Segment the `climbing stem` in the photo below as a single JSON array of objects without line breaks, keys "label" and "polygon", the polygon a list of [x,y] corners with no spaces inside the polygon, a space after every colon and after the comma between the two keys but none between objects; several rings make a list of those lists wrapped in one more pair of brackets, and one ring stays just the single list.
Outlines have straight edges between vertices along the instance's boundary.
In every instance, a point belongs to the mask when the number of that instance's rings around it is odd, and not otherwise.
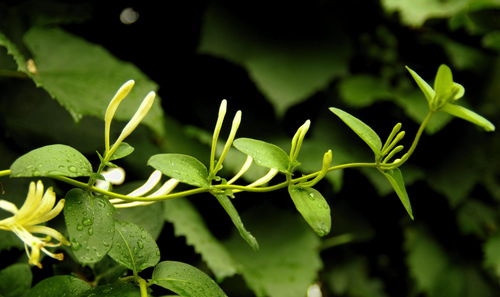
[{"label": "climbing stem", "polygon": [[[50,177],[68,184],[91,191],[113,198],[119,198],[128,201],[159,201],[189,196],[202,193],[218,191],[229,189],[250,192],[268,192],[287,187],[290,183],[294,184],[312,179],[321,174],[321,170],[313,173],[296,178],[291,178],[291,176],[285,181],[272,186],[262,187],[250,187],[241,185],[223,184],[213,185],[208,188],[197,188],[154,197],[133,197],[104,190],[68,177],[60,176],[52,176]],[[328,172],[342,169],[360,167],[378,167],[377,163],[349,163],[333,166],[328,168]],[[10,174],[10,170],[0,171],[0,176],[5,176]]]}]

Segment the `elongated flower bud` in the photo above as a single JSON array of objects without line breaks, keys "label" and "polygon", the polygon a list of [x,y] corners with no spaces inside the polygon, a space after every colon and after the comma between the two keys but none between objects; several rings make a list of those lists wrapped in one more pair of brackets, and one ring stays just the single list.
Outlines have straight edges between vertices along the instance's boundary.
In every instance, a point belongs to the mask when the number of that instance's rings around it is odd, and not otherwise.
[{"label": "elongated flower bud", "polygon": [[105,145],[106,153],[109,149],[110,144],[109,139],[111,122],[118,107],[122,100],[129,94],[135,83],[134,80],[129,80],[121,86],[112,99],[107,107],[104,120],[105,120]]}]

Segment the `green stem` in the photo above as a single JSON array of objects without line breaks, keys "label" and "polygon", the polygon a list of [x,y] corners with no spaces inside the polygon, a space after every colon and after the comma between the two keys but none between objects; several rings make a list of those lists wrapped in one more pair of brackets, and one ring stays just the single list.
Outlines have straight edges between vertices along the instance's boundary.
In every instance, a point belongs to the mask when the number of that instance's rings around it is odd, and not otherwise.
[{"label": "green stem", "polygon": [[11,170],[3,170],[1,171],[0,172],[0,177],[5,176],[7,176],[11,174]]},{"label": "green stem", "polygon": [[[209,188],[197,188],[155,197],[133,197],[104,190],[87,184],[68,177],[60,176],[52,176],[50,177],[71,185],[91,191],[99,193],[110,197],[117,198],[128,201],[159,201],[184,197],[207,192],[228,189],[239,190],[249,192],[268,192],[287,187],[291,183],[296,183],[308,180],[315,177],[321,173],[320,171],[309,174],[294,179],[290,179],[286,181],[272,186],[264,187],[251,187],[239,185],[234,185],[224,184],[214,185]],[[347,164],[337,165],[328,168],[328,172],[342,169],[358,167],[377,167],[377,163],[351,163]],[[10,170],[0,171],[0,176],[10,175]]]},{"label": "green stem", "polygon": [[386,164],[380,164],[380,169],[384,170],[388,170],[392,169],[397,168],[404,164],[414,152],[419,142],[420,138],[423,133],[425,129],[435,112],[431,110],[430,110],[422,122],[416,134],[412,144],[410,148],[407,153],[404,154],[397,162]]},{"label": "green stem", "polygon": [[139,286],[140,290],[140,296],[143,297],[148,297],[147,289],[147,285],[146,281],[142,278],[138,276],[137,275],[136,280]]}]

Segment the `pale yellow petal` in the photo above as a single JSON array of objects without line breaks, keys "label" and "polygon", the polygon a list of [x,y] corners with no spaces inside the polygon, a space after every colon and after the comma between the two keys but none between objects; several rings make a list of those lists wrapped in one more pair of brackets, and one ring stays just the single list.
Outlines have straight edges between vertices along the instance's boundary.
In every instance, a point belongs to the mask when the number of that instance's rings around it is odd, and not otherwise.
[{"label": "pale yellow petal", "polygon": [[16,216],[17,221],[19,224],[23,224],[33,216],[36,212],[41,203],[44,191],[44,187],[42,182],[43,181],[39,180],[34,188],[34,191],[32,191],[32,187],[33,181],[30,185],[30,190],[27,198],[25,202],[21,208]]},{"label": "pale yellow petal", "polygon": [[30,225],[34,225],[46,222],[51,220],[59,214],[63,209],[65,201],[66,200],[62,199],[61,198],[54,208],[49,211],[44,213],[37,217],[30,220]]},{"label": "pale yellow petal", "polygon": [[38,226],[30,226],[26,227],[26,230],[31,233],[42,234],[49,236],[55,239],[61,243],[67,245],[69,245],[69,241],[58,231],[52,228],[46,226],[42,226],[36,225]]},{"label": "pale yellow petal", "polygon": [[15,214],[19,211],[16,205],[13,203],[9,201],[4,200],[0,200],[0,208],[13,214]]},{"label": "pale yellow petal", "polygon": [[53,207],[56,199],[56,197],[55,193],[51,187],[49,188],[48,188],[44,195],[38,208],[28,217],[30,218],[25,221],[25,225],[34,225],[39,223],[44,222],[44,220],[39,218],[43,218],[46,214],[47,213],[52,210]]}]

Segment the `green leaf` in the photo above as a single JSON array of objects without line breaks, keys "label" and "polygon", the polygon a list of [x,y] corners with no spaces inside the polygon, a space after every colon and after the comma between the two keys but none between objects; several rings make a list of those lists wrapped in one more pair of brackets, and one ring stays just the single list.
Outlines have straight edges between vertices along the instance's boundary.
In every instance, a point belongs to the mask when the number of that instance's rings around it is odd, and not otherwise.
[{"label": "green leaf", "polygon": [[113,244],[114,226],[113,214],[114,208],[108,200],[102,197],[94,197],[88,192],[81,189],[72,189],[66,195],[65,200],[64,215],[68,233],[70,237],[71,247],[74,254],[78,261],[85,264],[97,262],[107,254]]},{"label": "green leaf", "polygon": [[457,224],[462,234],[467,235],[475,235],[481,238],[486,238],[492,227],[497,225],[496,221],[498,216],[496,209],[487,204],[477,200],[467,199],[457,211]]},{"label": "green leaf", "polygon": [[358,108],[369,106],[378,100],[385,99],[393,96],[385,81],[375,76],[364,74],[352,75],[342,80],[339,84],[339,90],[341,98],[350,106]]},{"label": "green leaf", "polygon": [[434,289],[440,276],[446,273],[449,263],[449,259],[445,250],[432,238],[425,232],[419,229],[407,229],[405,236],[405,247],[408,254],[406,259],[411,274],[416,280],[418,287],[421,291],[428,292]]},{"label": "green leaf", "polygon": [[486,242],[483,247],[484,253],[484,263],[487,267],[491,268],[498,277],[500,277],[500,255],[498,251],[500,251],[500,234],[497,233],[497,234],[489,238]]},{"label": "green leaf", "polygon": [[130,146],[128,143],[124,142],[121,142],[117,149],[111,157],[110,160],[111,161],[123,158],[129,155],[134,152],[134,147]]},{"label": "green leaf", "polygon": [[448,66],[442,64],[438,69],[435,79],[434,84],[434,92],[435,90],[437,96],[441,96],[446,94],[449,93],[453,85],[453,78],[451,70]]},{"label": "green leaf", "polygon": [[92,173],[92,167],[90,163],[82,154],[72,147],[60,144],[55,144],[42,147],[31,151],[21,156],[12,164],[10,168],[12,171],[11,176],[14,177],[51,176],[56,176],[58,175],[71,177],[88,176]]},{"label": "green leaf", "polygon": [[226,194],[213,194],[217,199],[231,219],[231,220],[237,229],[241,237],[251,246],[253,250],[259,250],[259,245],[255,237],[248,231],[246,229],[242,221],[238,212]]},{"label": "green leaf", "polygon": [[331,213],[329,205],[320,192],[312,188],[303,188],[299,186],[290,185],[288,188],[289,193],[295,206],[302,216],[315,232],[320,236],[325,236],[330,232],[331,226]]},{"label": "green leaf", "polygon": [[386,178],[389,182],[399,198],[406,210],[412,220],[414,219],[412,211],[411,205],[406,189],[403,177],[401,172],[398,167],[394,169],[385,171],[381,171]]},{"label": "green leaf", "polygon": [[155,204],[137,207],[123,208],[116,209],[115,214],[115,218],[120,221],[124,221],[132,223],[142,227],[155,239],[159,236],[163,227],[164,221],[163,216],[163,208],[161,203],[155,203]]},{"label": "green leaf", "polygon": [[84,281],[72,276],[64,275],[52,276],[54,277],[47,278],[41,281],[32,288],[25,297],[52,297],[56,296],[61,297],[78,297],[84,292],[91,288],[89,284]]},{"label": "green leaf", "polygon": [[238,138],[232,143],[239,151],[252,157],[255,163],[259,165],[264,167],[276,169],[287,174],[290,162],[289,157],[285,151],[284,151],[276,145],[259,140],[247,138]]},{"label": "green leaf", "polygon": [[[102,47],[88,42],[81,38],[57,28],[48,28],[34,27],[27,32],[24,38],[26,45],[33,55],[37,71],[32,77],[36,84],[44,89],[63,106],[68,110],[76,121],[85,115],[103,118],[109,102],[120,86],[127,80],[134,79],[136,84],[133,90],[121,104],[115,115],[115,119],[125,121],[131,118],[148,92],[157,90],[157,85],[153,82],[134,65],[117,59]],[[143,122],[161,136],[164,132],[163,119],[163,112],[160,105],[160,100],[155,100],[154,104]]]},{"label": "green leaf", "polygon": [[258,252],[251,250],[241,241],[235,232],[225,244],[234,258],[239,264],[239,269],[247,285],[254,291],[256,296],[285,297],[304,297],[310,284],[317,280],[319,270],[323,267],[319,253],[320,240],[301,218],[293,213],[276,208],[266,203],[263,207],[257,207],[244,214],[245,220],[259,238],[260,248]]},{"label": "green leaf", "polygon": [[208,276],[203,272],[195,267],[184,263],[172,261],[164,261],[155,266],[152,277],[151,283],[158,285],[184,297],[228,297],[217,284]]},{"label": "green leaf", "polygon": [[440,110],[448,113],[452,115],[463,119],[481,127],[485,130],[490,132],[495,130],[495,126],[489,121],[485,118],[474,112],[462,106],[457,105],[448,103],[441,108]]},{"label": "green leaf", "polygon": [[[249,23],[247,18],[238,15],[245,12],[232,10],[226,12],[226,7],[212,3],[207,9],[202,28],[199,52],[205,53],[224,58],[245,68],[256,85],[272,104],[277,114],[281,117],[288,108],[305,100],[318,91],[326,88],[333,79],[346,73],[350,54],[349,43],[342,30],[335,30],[335,26],[330,27],[327,35],[316,38],[308,34],[301,34],[295,32],[293,40],[285,40],[290,28],[263,24],[261,18],[251,18]],[[258,30],[261,25],[267,30]],[[285,37],[276,39],[276,36]],[[333,16],[330,20],[337,19]]]},{"label": "green leaf", "polygon": [[346,112],[334,107],[330,107],[329,110],[336,115],[347,125],[364,141],[365,141],[375,154],[376,157],[380,156],[382,145],[380,138],[370,127],[360,120]]},{"label": "green leaf", "polygon": [[207,227],[202,217],[188,200],[184,198],[179,199],[169,200],[164,202],[164,219],[173,224],[176,236],[185,236],[187,244],[193,246],[196,252],[200,254],[209,267],[215,275],[218,281],[233,275],[237,272],[236,264],[225,247],[215,238]]},{"label": "green leaf", "polygon": [[78,297],[135,297],[141,297],[140,290],[137,286],[129,283],[119,282],[98,286],[92,289],[87,291]]},{"label": "green leaf", "polygon": [[500,51],[500,31],[494,31],[484,35],[484,37],[482,39],[482,43],[484,47],[485,47],[499,51]]},{"label": "green leaf", "polygon": [[205,188],[209,187],[210,185],[208,181],[208,171],[205,165],[192,156],[180,154],[158,154],[151,157],[148,161],[148,165],[160,171],[167,176],[174,178],[184,183],[194,186]]},{"label": "green leaf", "polygon": [[147,268],[155,266],[160,261],[160,251],[155,241],[147,231],[143,228],[132,223],[116,221],[115,224],[115,234],[112,247],[109,252],[109,256],[119,263],[132,270],[135,274]]},{"label": "green leaf", "polygon": [[434,89],[413,70],[407,66],[405,66],[407,70],[408,70],[420,89],[424,95],[428,103],[430,104],[435,95],[435,93]]},{"label": "green leaf", "polygon": [[7,267],[0,271],[0,295],[6,297],[14,297],[21,296],[31,288],[32,278],[32,274],[30,266],[27,264],[14,264]]},{"label": "green leaf", "polygon": [[470,2],[466,0],[444,1],[428,0],[421,0],[417,1],[411,0],[382,0],[381,2],[384,9],[388,13],[398,12],[402,22],[410,26],[419,27],[423,25],[426,20],[434,18],[447,18],[453,16],[465,7]]},{"label": "green leaf", "polygon": [[384,293],[383,284],[381,279],[371,277],[367,260],[358,256],[357,258],[348,261],[342,260],[339,264],[337,261],[336,265],[332,265],[332,270],[327,273],[327,282],[335,294],[341,296],[359,296],[382,297],[388,296]]},{"label": "green leaf", "polygon": [[13,57],[17,65],[17,70],[25,73],[29,75],[31,75],[30,74],[27,69],[26,64],[26,59],[15,44],[8,39],[4,34],[0,33],[0,46],[2,46],[6,48],[7,49],[7,53]]}]

